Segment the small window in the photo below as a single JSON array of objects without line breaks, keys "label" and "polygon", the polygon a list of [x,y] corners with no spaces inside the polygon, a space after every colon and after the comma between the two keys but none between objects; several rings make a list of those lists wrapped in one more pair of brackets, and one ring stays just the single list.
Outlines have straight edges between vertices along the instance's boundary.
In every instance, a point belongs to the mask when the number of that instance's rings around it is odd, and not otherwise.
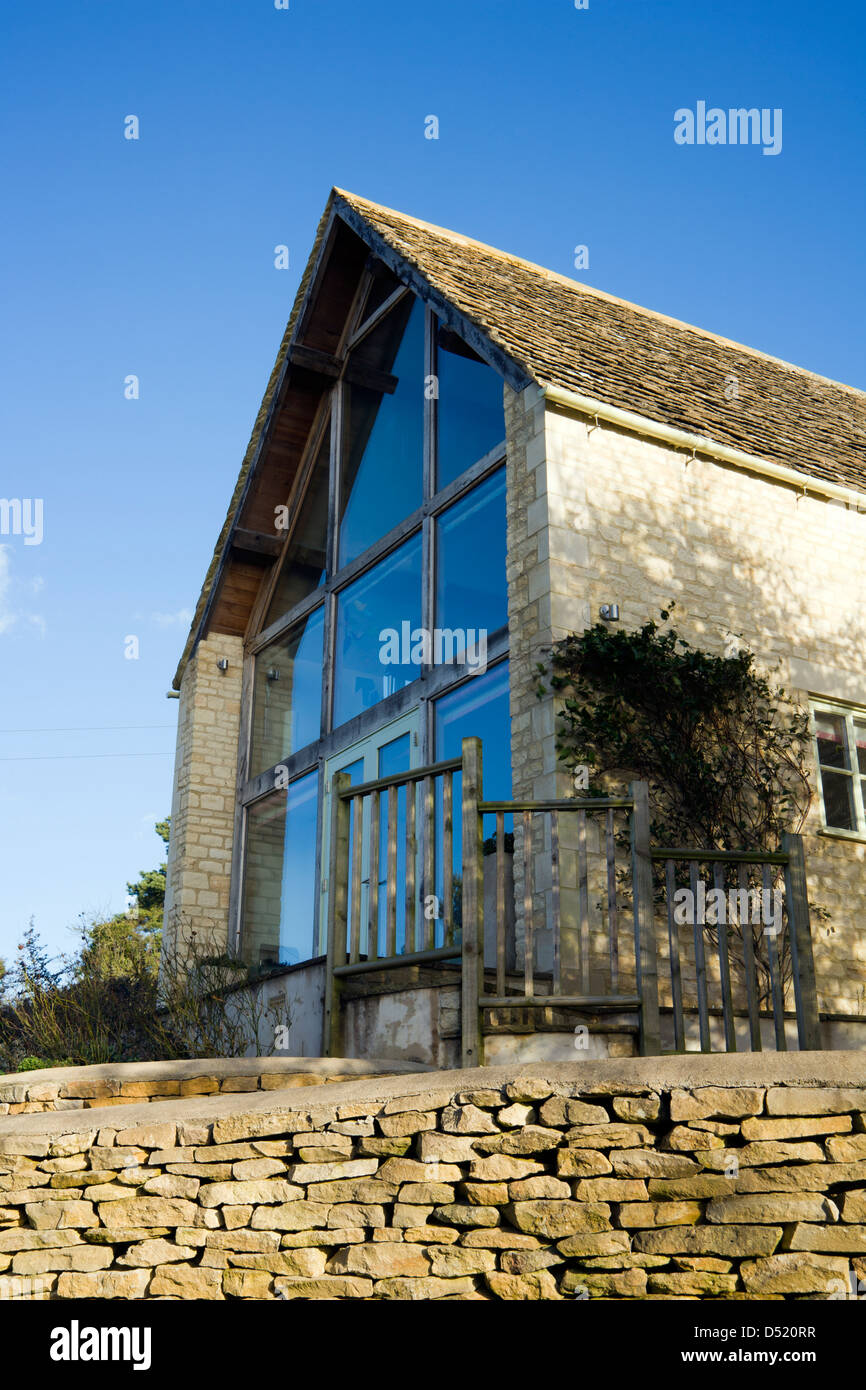
[{"label": "small window", "polygon": [[812,709],[824,823],[827,828],[866,836],[866,712],[834,706],[818,705]]}]

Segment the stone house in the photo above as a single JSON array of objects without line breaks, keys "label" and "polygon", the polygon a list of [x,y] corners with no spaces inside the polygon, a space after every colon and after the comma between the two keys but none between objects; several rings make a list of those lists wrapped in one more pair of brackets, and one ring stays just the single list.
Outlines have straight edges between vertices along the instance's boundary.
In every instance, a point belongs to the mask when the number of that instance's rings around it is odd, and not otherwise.
[{"label": "stone house", "polygon": [[[289,1000],[291,1053],[320,1053],[326,994],[334,776],[355,787],[460,757],[464,738],[482,739],[485,797],[545,800],[574,794],[556,759],[553,702],[537,699],[535,663],[551,642],[598,621],[602,605],[617,605],[621,624],[635,628],[675,597],[681,634],[712,653],[742,642],[812,715],[814,801],[804,832],[809,900],[830,913],[812,932],[823,1043],[862,1047],[866,1022],[866,670],[866,394],[614,297],[472,240],[335,189],[328,200],[201,593],[174,683],[180,704],[168,874],[166,947],[183,950],[189,932],[240,954],[262,977],[261,990]],[[452,1064],[459,1000],[454,974],[434,978],[420,959],[413,974],[382,980],[344,1000],[346,1054],[412,1057]],[[390,954],[417,946],[408,929],[434,880],[413,869],[404,838],[406,786],[393,792],[400,833],[387,869],[357,859],[365,906],[392,912]],[[573,1041],[554,1028],[544,1041],[516,1027],[489,1041],[486,1058],[551,1056]],[[519,923],[525,880],[516,855],[513,872],[484,874],[484,897]],[[454,891],[440,826],[427,834],[437,894]],[[534,881],[545,913],[551,900],[549,836]],[[375,835],[390,836],[385,788],[376,793]],[[618,1033],[606,1050],[629,1050],[627,1025]],[[384,908],[388,870],[400,883]],[[425,942],[442,953],[444,939],[432,929]],[[520,969],[519,942],[507,965]]]}]

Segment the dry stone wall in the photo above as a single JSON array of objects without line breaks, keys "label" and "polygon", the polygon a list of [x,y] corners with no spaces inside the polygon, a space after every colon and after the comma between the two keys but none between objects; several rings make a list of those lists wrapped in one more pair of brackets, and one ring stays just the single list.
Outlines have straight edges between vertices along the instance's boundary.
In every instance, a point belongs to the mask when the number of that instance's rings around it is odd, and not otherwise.
[{"label": "dry stone wall", "polygon": [[137,1063],[48,1069],[0,1076],[0,1116],[138,1104],[182,1097],[260,1091],[275,1091],[350,1080],[360,1076],[372,1077],[427,1070],[422,1064],[351,1059],[269,1058],[258,1057],[246,1059],[212,1059],[155,1063]]},{"label": "dry stone wall", "polygon": [[36,1284],[41,1295],[55,1298],[286,1299],[758,1299],[855,1297],[866,1291],[866,1083],[860,1053],[791,1056],[645,1059],[444,1073],[327,1086],[302,1105],[292,1096],[208,1097],[154,1104],[130,1117],[105,1109],[72,1116],[24,1116],[0,1132],[0,1280]]}]

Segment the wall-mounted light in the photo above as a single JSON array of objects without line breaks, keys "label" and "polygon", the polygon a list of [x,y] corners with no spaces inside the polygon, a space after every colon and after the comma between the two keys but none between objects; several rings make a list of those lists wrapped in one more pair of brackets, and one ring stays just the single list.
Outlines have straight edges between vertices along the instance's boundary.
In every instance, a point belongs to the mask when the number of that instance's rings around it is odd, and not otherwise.
[{"label": "wall-mounted light", "polygon": [[225,674],[229,666],[228,658],[218,658],[216,663],[219,670],[224,674]]},{"label": "wall-mounted light", "polygon": [[271,667],[266,671],[266,680],[269,682],[274,682],[278,680],[280,675],[279,668]]},{"label": "wall-mounted light", "polygon": [[600,607],[599,614],[602,620],[610,622],[614,622],[619,621],[620,614],[619,605],[615,604],[605,604]]}]

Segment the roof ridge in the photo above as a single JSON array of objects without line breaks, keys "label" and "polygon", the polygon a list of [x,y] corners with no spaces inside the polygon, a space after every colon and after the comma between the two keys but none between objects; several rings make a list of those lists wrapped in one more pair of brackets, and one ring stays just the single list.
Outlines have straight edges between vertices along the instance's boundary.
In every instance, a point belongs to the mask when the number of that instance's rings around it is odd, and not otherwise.
[{"label": "roof ridge", "polygon": [[[699,335],[718,344],[749,355],[849,393],[858,398],[866,398],[865,390],[823,375],[797,364],[703,328],[586,284],[535,262],[438,224],[427,221],[334,186],[332,193],[343,199],[363,215],[365,207],[398,218],[424,231],[435,233],[466,247],[476,247],[500,259],[531,270],[580,293],[620,306],[643,316]],[[405,250],[400,249],[400,254],[412,259]]]}]

